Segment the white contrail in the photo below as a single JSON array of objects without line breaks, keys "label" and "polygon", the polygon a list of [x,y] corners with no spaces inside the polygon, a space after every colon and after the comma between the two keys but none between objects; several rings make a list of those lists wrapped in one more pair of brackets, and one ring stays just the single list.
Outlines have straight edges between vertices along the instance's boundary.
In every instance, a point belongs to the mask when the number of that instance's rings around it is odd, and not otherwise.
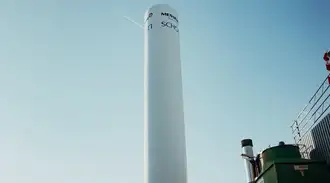
[{"label": "white contrail", "polygon": [[137,22],[133,20],[126,16],[124,16],[125,19],[135,24],[141,28],[143,29],[143,26]]}]

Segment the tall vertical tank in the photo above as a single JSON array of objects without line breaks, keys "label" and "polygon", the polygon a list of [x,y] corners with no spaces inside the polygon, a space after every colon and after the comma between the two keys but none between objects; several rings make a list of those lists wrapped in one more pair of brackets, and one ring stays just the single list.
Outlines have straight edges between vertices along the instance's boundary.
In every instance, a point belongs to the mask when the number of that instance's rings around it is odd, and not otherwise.
[{"label": "tall vertical tank", "polygon": [[158,4],[149,8],[145,14],[144,35],[145,39],[144,84],[145,112],[144,116],[145,128],[145,183],[186,183],[186,155],[185,132],[183,105],[182,80],[181,71],[179,32],[179,22],[177,12],[168,5],[162,4]]}]

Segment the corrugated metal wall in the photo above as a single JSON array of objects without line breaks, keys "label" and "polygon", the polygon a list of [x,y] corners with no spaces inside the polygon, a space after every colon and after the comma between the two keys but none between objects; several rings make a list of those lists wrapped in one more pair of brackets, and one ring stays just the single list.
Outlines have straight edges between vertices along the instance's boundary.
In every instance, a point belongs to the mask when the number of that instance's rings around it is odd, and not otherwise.
[{"label": "corrugated metal wall", "polygon": [[311,131],[311,135],[313,139],[315,145],[314,156],[315,158],[325,160],[329,163],[330,163],[330,114],[329,114],[323,118]]},{"label": "corrugated metal wall", "polygon": [[300,143],[301,143],[300,149],[301,153],[304,158],[313,159],[326,160],[330,165],[330,114],[327,114],[319,123],[312,128],[312,130],[307,133],[302,139]]}]

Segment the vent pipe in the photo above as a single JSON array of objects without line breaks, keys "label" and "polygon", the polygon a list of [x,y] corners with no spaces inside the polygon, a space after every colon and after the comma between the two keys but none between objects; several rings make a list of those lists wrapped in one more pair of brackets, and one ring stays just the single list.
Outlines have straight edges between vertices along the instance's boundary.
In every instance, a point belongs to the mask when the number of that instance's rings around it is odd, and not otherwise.
[{"label": "vent pipe", "polygon": [[246,175],[247,183],[251,183],[253,182],[256,175],[254,168],[252,164],[252,161],[254,161],[253,146],[252,140],[250,139],[245,139],[241,141],[242,151],[243,154],[241,155],[245,157],[244,160],[245,169]]}]

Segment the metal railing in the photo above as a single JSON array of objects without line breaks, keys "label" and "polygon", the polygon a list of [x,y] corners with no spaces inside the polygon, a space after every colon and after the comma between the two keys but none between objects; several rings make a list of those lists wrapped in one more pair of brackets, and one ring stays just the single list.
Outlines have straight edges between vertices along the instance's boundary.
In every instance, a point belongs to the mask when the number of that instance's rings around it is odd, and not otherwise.
[{"label": "metal railing", "polygon": [[301,144],[302,140],[306,135],[326,114],[325,112],[330,108],[330,92],[329,88],[330,86],[328,82],[328,76],[327,76],[320,86],[310,99],[308,103],[298,115],[291,126],[293,137],[295,141],[296,144]]}]

